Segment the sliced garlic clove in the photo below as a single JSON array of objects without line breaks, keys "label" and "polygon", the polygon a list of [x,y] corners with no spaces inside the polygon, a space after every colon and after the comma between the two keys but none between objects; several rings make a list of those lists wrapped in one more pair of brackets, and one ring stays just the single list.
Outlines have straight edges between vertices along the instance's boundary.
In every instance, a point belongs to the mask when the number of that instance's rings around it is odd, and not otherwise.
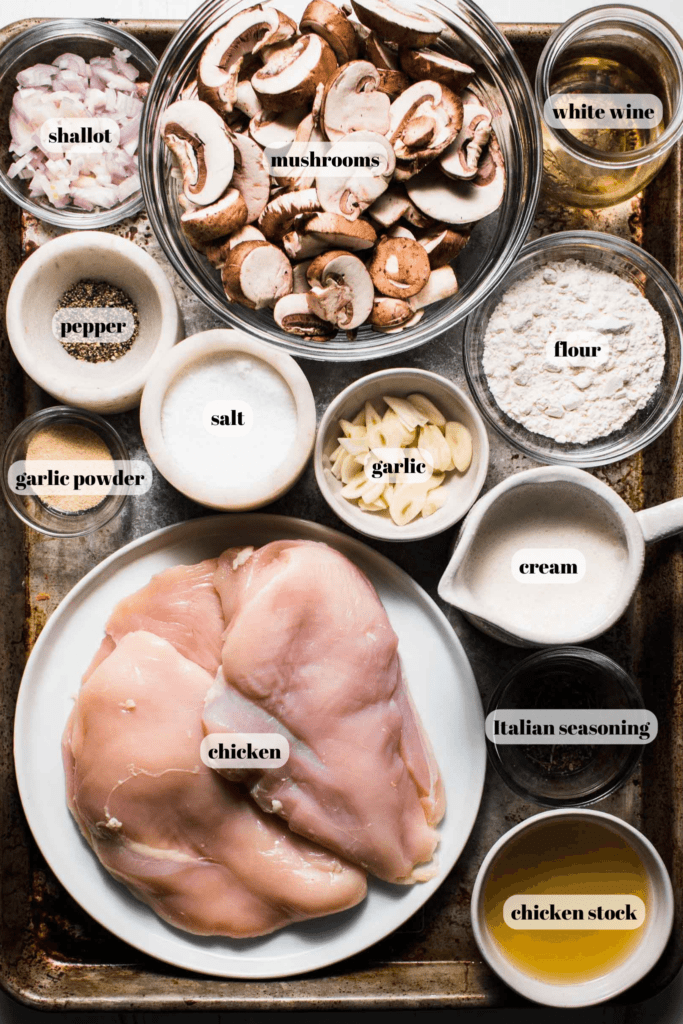
[{"label": "sliced garlic clove", "polygon": [[445,472],[434,472],[428,480],[424,482],[424,486],[426,487],[427,491],[431,491],[439,487],[445,479]]},{"label": "sliced garlic clove", "polygon": [[396,485],[389,506],[391,517],[398,526],[406,525],[420,514],[426,502],[427,493],[423,484],[410,484]]},{"label": "sliced garlic clove", "polygon": [[341,480],[343,463],[348,458],[348,454],[340,445],[341,452],[331,465],[331,472],[335,478]]},{"label": "sliced garlic clove", "polygon": [[366,429],[369,431],[374,427],[378,426],[381,422],[381,417],[374,407],[370,402],[366,402],[364,409],[364,417]]},{"label": "sliced garlic clove", "polygon": [[444,436],[437,426],[429,424],[420,428],[419,436],[418,447],[427,451],[430,455],[432,459],[433,469],[438,472],[445,471],[451,461],[451,450]]},{"label": "sliced garlic clove", "polygon": [[366,430],[364,425],[356,424],[343,419],[339,421],[339,425],[343,432],[346,438],[353,439],[360,439],[365,438]]},{"label": "sliced garlic clove", "polygon": [[457,422],[451,421],[446,424],[445,431],[445,439],[449,447],[455,469],[462,473],[466,472],[472,461],[473,450],[471,433],[464,425]]},{"label": "sliced garlic clove", "polygon": [[340,492],[343,497],[349,500],[356,500],[360,498],[365,487],[367,487],[368,482],[364,472],[361,470],[356,473],[346,484]]},{"label": "sliced garlic clove", "polygon": [[367,426],[365,416],[365,410],[361,409],[351,422],[353,426]]},{"label": "sliced garlic clove", "polygon": [[366,477],[366,486],[361,495],[362,499],[365,503],[370,505],[377,501],[383,493],[384,487],[384,480],[375,480],[367,481],[367,475]]},{"label": "sliced garlic clove", "polygon": [[409,402],[403,399],[392,396],[382,396],[385,402],[398,416],[403,424],[409,431],[413,431],[419,426],[423,426],[428,423],[428,419],[414,406]]},{"label": "sliced garlic clove", "polygon": [[332,464],[338,459],[341,454],[345,454],[345,451],[340,444],[332,453],[329,457],[330,464]]},{"label": "sliced garlic clove", "polygon": [[358,508],[363,511],[370,512],[378,512],[385,511],[387,507],[385,503],[379,501],[369,504],[360,499],[358,503]]},{"label": "sliced garlic clove", "polygon": [[426,417],[429,423],[441,428],[445,428],[446,419],[434,404],[424,395],[416,393],[408,396],[408,400],[418,411],[422,415]]},{"label": "sliced garlic clove", "polygon": [[382,495],[382,499],[386,502],[387,509],[389,507],[392,496],[394,492],[395,485],[390,483],[385,485]]},{"label": "sliced garlic clove", "polygon": [[393,449],[405,446],[407,438],[410,433],[400,419],[396,412],[389,409],[384,415],[378,428],[380,439],[379,444],[375,447],[393,448]]},{"label": "sliced garlic clove", "polygon": [[348,484],[352,478],[359,473],[359,467],[355,457],[347,452],[341,466],[341,479],[344,484]]},{"label": "sliced garlic clove", "polygon": [[365,437],[357,439],[346,437],[338,439],[341,446],[345,449],[347,453],[355,456],[365,453],[369,450],[367,439]]},{"label": "sliced garlic clove", "polygon": [[442,489],[437,489],[429,492],[422,511],[422,517],[425,518],[435,513],[439,509],[443,507],[447,499],[446,491]]}]

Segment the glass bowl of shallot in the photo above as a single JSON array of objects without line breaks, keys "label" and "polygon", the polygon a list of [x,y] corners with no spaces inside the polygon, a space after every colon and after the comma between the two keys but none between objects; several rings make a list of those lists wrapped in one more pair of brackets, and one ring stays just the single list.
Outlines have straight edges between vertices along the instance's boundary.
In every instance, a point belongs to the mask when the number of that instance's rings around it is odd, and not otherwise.
[{"label": "glass bowl of shallot", "polygon": [[437,535],[461,520],[475,501],[484,485],[489,465],[489,443],[484,421],[468,395],[448,379],[417,367],[381,370],[353,382],[332,401],[321,419],[314,450],[314,469],[321,492],[331,509],[346,524],[367,537],[388,541],[414,541]]},{"label": "glass bowl of shallot", "polygon": [[13,36],[0,52],[0,188],[15,203],[36,218],[66,230],[105,228],[137,213],[143,208],[138,165],[138,140],[144,100],[157,63],[153,54],[134,36],[107,22],[77,19],[45,20]]},{"label": "glass bowl of shallot", "polygon": [[[161,59],[142,118],[141,180],[150,222],[163,251],[186,285],[223,321],[299,356],[316,360],[357,361],[407,351],[449,330],[479,303],[510,267],[532,223],[540,184],[541,154],[539,123],[528,81],[509,43],[480,8],[463,0],[334,0],[273,0],[254,7],[249,0],[207,0],[186,22]],[[197,153],[208,153],[211,172],[200,174]]]}]

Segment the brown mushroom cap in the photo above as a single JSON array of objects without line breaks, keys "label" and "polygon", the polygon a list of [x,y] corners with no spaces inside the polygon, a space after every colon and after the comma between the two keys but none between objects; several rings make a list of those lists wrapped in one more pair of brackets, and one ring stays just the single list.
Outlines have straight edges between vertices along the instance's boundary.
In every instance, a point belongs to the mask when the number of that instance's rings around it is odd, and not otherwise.
[{"label": "brown mushroom cap", "polygon": [[181,218],[181,228],[193,246],[201,248],[204,244],[231,233],[246,224],[248,215],[246,205],[238,190],[230,188],[219,201],[210,206],[199,208],[185,212]]},{"label": "brown mushroom cap", "polygon": [[388,328],[400,326],[413,316],[413,310],[409,304],[401,299],[382,296],[375,298],[372,311],[368,322],[375,326]]},{"label": "brown mushroom cap", "polygon": [[280,249],[268,242],[256,240],[241,242],[228,252],[222,271],[222,281],[226,294],[231,301],[235,301],[249,308],[258,309],[274,305],[279,298],[290,293],[292,286],[292,269],[288,259]]},{"label": "brown mushroom cap", "polygon": [[358,38],[352,24],[341,10],[327,0],[311,0],[304,12],[300,22],[300,28],[302,32],[316,32],[326,41],[333,51],[340,65],[353,60],[357,57],[359,48]]},{"label": "brown mushroom cap", "polygon": [[424,287],[430,276],[429,258],[424,248],[418,242],[405,238],[385,238],[378,243],[368,265],[368,269],[376,289],[386,296],[404,299],[416,294]]},{"label": "brown mushroom cap", "polygon": [[437,51],[426,49],[416,49],[402,48],[399,53],[400,66],[406,74],[416,81],[421,81],[426,79],[439,82],[458,94],[465,88],[474,76],[475,70],[470,66]]},{"label": "brown mushroom cap", "polygon": [[321,36],[311,33],[302,36],[294,43],[275,52],[267,64],[252,76],[251,83],[264,106],[271,110],[281,110],[312,103],[318,83],[325,83],[337,68],[337,61],[333,51]]},{"label": "brown mushroom cap", "polygon": [[310,293],[291,293],[278,300],[274,309],[274,319],[278,326],[288,333],[306,337],[318,341],[327,341],[337,332],[335,326],[317,316],[310,307]]},{"label": "brown mushroom cap", "polygon": [[431,268],[436,269],[449,263],[457,257],[469,240],[470,234],[469,229],[464,228],[458,231],[442,227],[422,236],[419,240],[420,244],[424,247],[428,255]]},{"label": "brown mushroom cap", "polygon": [[341,215],[325,212],[314,214],[305,226],[305,234],[334,248],[340,247],[346,250],[356,251],[372,247],[376,240],[377,236],[375,229],[366,221],[361,219],[350,221]]},{"label": "brown mushroom cap", "polygon": [[398,70],[378,68],[379,80],[378,91],[387,95],[392,101],[395,99],[410,86],[410,82],[407,76],[402,72]]},{"label": "brown mushroom cap", "polygon": [[351,0],[355,12],[361,22],[384,39],[403,45],[418,47],[427,46],[438,38],[445,25],[425,12],[413,9],[409,10],[393,0]]},{"label": "brown mushroom cap", "polygon": [[298,216],[304,213],[320,210],[320,205],[317,193],[314,188],[280,194],[267,204],[258,220],[259,226],[268,239],[279,242],[289,232]]},{"label": "brown mushroom cap", "polygon": [[351,252],[333,250],[313,259],[307,271],[307,279],[311,286],[310,306],[317,315],[343,329],[354,330],[366,321],[372,310],[374,295],[373,282],[363,262]]}]

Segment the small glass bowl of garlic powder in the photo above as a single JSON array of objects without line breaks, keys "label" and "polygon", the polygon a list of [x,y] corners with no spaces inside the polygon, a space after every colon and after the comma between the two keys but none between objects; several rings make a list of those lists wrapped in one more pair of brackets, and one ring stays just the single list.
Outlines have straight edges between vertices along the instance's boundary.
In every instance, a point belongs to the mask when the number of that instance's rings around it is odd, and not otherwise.
[{"label": "small glass bowl of garlic powder", "polygon": [[311,453],[315,434],[315,402],[305,375],[290,356],[280,353],[236,330],[218,329],[197,334],[171,349],[157,366],[144,389],[141,406],[141,430],[149,456],[166,480],[188,497],[210,508],[233,511],[255,509],[275,500],[297,481]]},{"label": "small glass bowl of garlic powder", "polygon": [[128,453],[120,436],[108,422],[96,414],[66,406],[54,406],[39,411],[21,422],[9,437],[3,453],[2,488],[5,499],[14,512],[25,524],[46,535],[54,537],[74,537],[83,536],[102,528],[121,512],[127,499],[125,494],[104,491],[100,494],[66,495],[34,494],[29,489],[17,492],[9,485],[11,466],[25,462],[25,471],[30,474],[32,463],[42,471],[49,463],[58,469],[67,461],[92,466],[93,461],[127,463]]}]

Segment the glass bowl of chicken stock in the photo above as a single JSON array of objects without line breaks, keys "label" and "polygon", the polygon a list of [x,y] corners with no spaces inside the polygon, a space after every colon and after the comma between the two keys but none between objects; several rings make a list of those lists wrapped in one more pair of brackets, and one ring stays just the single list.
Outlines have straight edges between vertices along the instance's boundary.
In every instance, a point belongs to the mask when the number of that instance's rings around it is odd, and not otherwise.
[{"label": "glass bowl of chicken stock", "polygon": [[80,209],[72,205],[64,208],[57,208],[45,197],[31,198],[26,181],[9,177],[8,170],[16,155],[9,151],[11,136],[9,118],[18,84],[16,74],[37,64],[50,64],[62,54],[73,53],[87,61],[99,56],[110,57],[114,48],[130,51],[128,61],[139,70],[138,82],[150,81],[158,61],[142,42],[116,26],[93,20],[66,18],[41,22],[14,36],[0,51],[0,188],[13,202],[38,219],[65,230],[84,229],[95,230],[110,226],[138,213],[143,207],[143,197],[140,189],[110,208]]},{"label": "glass bowl of chicken stock", "polygon": [[[447,27],[439,41],[429,46],[473,66],[477,72],[471,86],[493,113],[493,126],[505,159],[506,185],[503,201],[497,212],[473,225],[472,236],[454,265],[460,289],[456,295],[426,307],[418,324],[395,333],[382,333],[365,324],[351,341],[341,329],[332,340],[319,341],[286,333],[276,325],[271,309],[253,310],[228,301],[222,287],[220,275],[188,242],[181,231],[179,197],[183,185],[172,173],[172,160],[160,134],[160,120],[166,108],[178,99],[193,80],[200,57],[210,37],[235,14],[254,5],[252,0],[208,0],[188,19],[162,56],[147,98],[141,126],[140,165],[143,192],[152,228],[167,258],[188,287],[223,321],[300,357],[324,361],[358,361],[402,353],[423,344],[446,332],[475,309],[512,265],[531,227],[539,194],[542,166],[541,132],[531,86],[509,43],[485,13],[465,0],[420,0],[401,0],[402,6],[428,12],[439,17]],[[275,8],[299,22],[308,0],[269,0],[261,6]]]},{"label": "glass bowl of chicken stock", "polygon": [[[490,426],[516,450],[538,462],[587,468],[605,466],[636,454],[652,443],[672,424],[683,404],[683,295],[673,277],[652,255],[630,241],[602,232],[577,230],[560,232],[539,238],[525,245],[511,270],[468,319],[464,339],[464,367],[467,380],[476,403]],[[558,441],[549,436],[532,432],[501,409],[491,391],[483,365],[485,335],[489,321],[508,288],[550,263],[576,260],[596,269],[612,273],[635,285],[661,318],[666,345],[663,375],[655,393],[646,406],[638,411],[619,429],[585,443]]]}]

